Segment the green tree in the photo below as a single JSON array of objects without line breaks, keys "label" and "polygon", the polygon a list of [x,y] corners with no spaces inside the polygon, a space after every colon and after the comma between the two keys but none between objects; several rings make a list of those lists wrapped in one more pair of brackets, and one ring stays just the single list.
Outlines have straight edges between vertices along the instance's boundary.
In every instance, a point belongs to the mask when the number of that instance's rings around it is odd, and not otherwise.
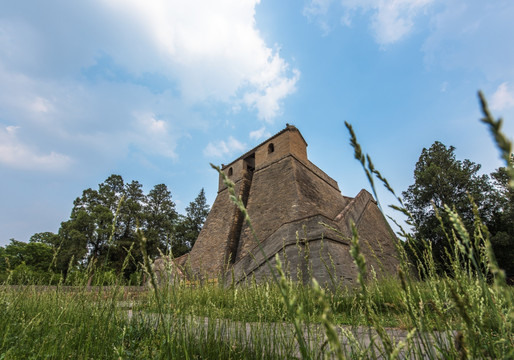
[{"label": "green tree", "polygon": [[146,196],[143,190],[143,185],[136,181],[125,183],[121,175],[111,175],[103,183],[99,184],[97,190],[91,188],[84,190],[81,196],[76,199],[69,220],[62,223],[57,238],[45,233],[35,234],[34,239],[54,244],[59,242],[60,246],[58,268],[65,273],[69,264],[73,267],[81,266],[86,267],[94,262],[106,271],[111,270],[118,272],[123,268],[127,279],[139,267],[142,261],[138,229],[142,231],[146,239],[146,250],[152,258],[158,257],[161,251],[166,252],[167,244],[173,236],[178,217],[170,192],[164,184],[156,185]]},{"label": "green tree", "polygon": [[74,206],[68,224],[70,228],[79,231],[86,239],[88,256],[86,263],[97,260],[106,253],[106,249],[107,243],[112,232],[112,225],[117,206],[116,202],[117,198],[115,198],[109,189],[105,184],[100,184],[100,191],[94,190],[90,188],[83,191],[82,196],[77,198],[74,202]]},{"label": "green tree", "polygon": [[[496,191],[494,198],[496,206],[492,217],[488,225],[489,230],[492,234],[491,242],[499,265],[505,270],[508,277],[514,277],[514,189],[509,186],[509,177],[506,167],[501,167],[491,174]],[[511,160],[514,161],[514,155]]]},{"label": "green tree", "polygon": [[193,248],[190,244],[194,234],[191,230],[191,226],[190,219],[186,216],[179,214],[177,220],[174,230],[173,236],[171,238],[171,252],[174,257],[178,257],[185,254]]},{"label": "green tree", "polygon": [[61,223],[58,235],[61,241],[58,250],[56,265],[58,270],[65,275],[69,272],[67,271],[75,268],[79,265],[87,265],[86,257],[89,251],[88,246],[92,238],[94,238],[95,225],[92,216],[84,210],[78,211],[72,213],[70,220]]},{"label": "green tree", "polygon": [[145,214],[145,236],[147,240],[147,251],[150,256],[155,257],[159,256],[159,250],[164,253],[168,250],[178,217],[178,215],[175,209],[175,204],[172,200],[171,193],[165,184],[158,184],[148,193],[147,200],[144,212]]},{"label": "green tree", "polygon": [[51,245],[37,242],[33,242],[27,243],[13,239],[11,239],[11,242],[4,248],[0,251],[1,258],[3,258],[0,262],[0,270],[4,271],[8,269],[14,269],[21,265],[25,268],[32,272],[44,273],[51,271],[52,262],[54,253]]},{"label": "green tree", "polygon": [[[92,264],[99,266],[103,272],[118,272],[124,269],[124,275],[128,278],[135,272],[143,261],[137,229],[141,230],[146,240],[146,249],[151,258],[159,257],[161,251],[165,253],[171,249],[176,256],[189,251],[197,236],[208,212],[205,196],[203,189],[195,200],[187,208],[187,216],[180,216],[177,212],[170,192],[165,184],[157,184],[146,196],[142,189],[143,185],[136,181],[125,183],[120,175],[112,174],[96,190],[89,188],[83,191],[81,196],[75,199],[70,217],[67,221],[62,222],[58,233],[45,232],[33,234],[29,243],[44,245],[49,248],[56,257],[55,266],[60,273],[67,275],[69,270],[81,270]],[[0,255],[4,256],[5,249],[1,248]],[[15,264],[22,263],[14,258]]]},{"label": "green tree", "polygon": [[201,230],[209,212],[210,208],[206,200],[204,188],[203,187],[197,197],[186,208],[186,216],[181,216],[177,225],[175,233],[175,244],[173,251],[174,256],[179,256],[191,250]]},{"label": "green tree", "polygon": [[52,232],[40,232],[42,233],[37,233],[31,236],[29,240],[30,243],[43,243],[51,246],[56,249],[60,246],[61,239],[58,235]]},{"label": "green tree", "polygon": [[478,174],[481,166],[467,159],[462,161],[456,159],[453,146],[448,147],[437,141],[428,149],[424,148],[416,165],[414,173],[414,184],[410,186],[407,191],[403,192],[407,208],[411,213],[416,223],[415,236],[416,240],[424,239],[432,242],[435,260],[440,266],[442,270],[448,270],[444,267],[447,263],[445,249],[450,245],[436,217],[434,207],[438,210],[443,219],[446,229],[451,229],[450,224],[443,209],[445,204],[451,207],[455,207],[468,228],[472,233],[473,215],[472,208],[468,195],[472,196],[478,207],[481,218],[486,223],[490,222],[495,211],[495,206],[492,195],[494,191],[487,175]]},{"label": "green tree", "polygon": [[6,271],[10,264],[8,263],[8,259],[7,255],[5,251],[5,248],[0,246],[0,274]]},{"label": "green tree", "polygon": [[112,237],[106,247],[107,254],[104,256],[103,263],[116,270],[120,271],[126,258],[129,254],[128,251],[132,246],[132,251],[129,258],[132,259],[125,270],[127,276],[136,270],[138,263],[142,262],[139,240],[137,236],[137,229],[144,225],[142,223],[144,216],[143,211],[146,201],[146,197],[142,189],[142,185],[137,181],[133,181],[129,183],[126,183],[120,191],[121,198],[115,198],[118,202],[113,213],[113,219],[116,215],[116,223],[113,233],[112,224],[109,236]]},{"label": "green tree", "polygon": [[200,192],[193,202],[190,202],[189,206],[186,209],[186,215],[189,221],[190,231],[190,238],[188,242],[188,247],[192,248],[201,230],[210,210],[210,208],[206,200],[204,188],[202,188]]}]

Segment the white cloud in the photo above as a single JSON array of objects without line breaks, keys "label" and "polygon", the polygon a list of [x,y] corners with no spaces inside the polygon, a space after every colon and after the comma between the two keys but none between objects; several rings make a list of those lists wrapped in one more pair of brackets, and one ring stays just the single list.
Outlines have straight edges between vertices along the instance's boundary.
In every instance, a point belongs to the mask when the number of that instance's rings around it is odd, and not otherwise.
[{"label": "white cloud", "polygon": [[[483,77],[487,85],[503,83],[514,84],[514,46],[506,46],[506,39],[512,32],[512,18],[514,18],[514,1],[510,0],[483,1],[477,0],[454,0],[448,1],[430,0],[309,0],[304,9],[304,14],[310,18],[315,17],[326,22],[334,18],[334,12],[339,18],[339,24],[350,26],[353,20],[367,22],[378,46],[385,48],[401,41],[415,32],[419,37],[425,64],[429,69],[442,69],[446,71],[469,72]],[[508,93],[498,93],[498,106],[509,106]],[[448,89],[449,82],[441,87],[442,93]],[[452,89],[459,85],[452,80]],[[484,85],[476,84],[477,88]],[[455,74],[449,73],[450,78]]]},{"label": "white cloud", "polygon": [[257,108],[259,117],[269,123],[280,113],[280,100],[281,100],[296,90],[296,83],[298,80],[300,75],[299,71],[294,71],[294,78],[279,78],[272,81],[271,86],[266,82],[265,85],[261,86],[255,91],[246,94],[244,101],[248,106]]},{"label": "white cloud", "polygon": [[375,12],[372,18],[372,27],[376,39],[379,44],[384,45],[395,43],[407,36],[413,29],[415,18],[429,5],[436,0],[397,0],[393,1],[381,0],[374,5]]},{"label": "white cloud", "polygon": [[72,160],[67,156],[53,151],[48,154],[42,154],[30,146],[21,142],[17,137],[17,132],[20,127],[12,126],[7,126],[6,128],[0,127],[0,163],[4,164],[10,167],[25,170],[42,170],[46,171],[61,170],[69,166]]},{"label": "white cloud", "polygon": [[[416,18],[423,13],[432,4],[437,0],[340,0],[340,10],[342,14],[340,17],[340,23],[345,26],[351,26],[352,18],[359,12],[370,14],[370,26],[377,43],[383,46],[395,43],[401,40],[407,36],[412,32]],[[330,16],[329,8],[334,1],[328,0],[313,0],[304,7],[304,13],[311,18],[316,16],[324,32],[330,27],[324,19]]]},{"label": "white cloud", "polygon": [[131,132],[132,136],[128,136],[128,141],[138,146],[144,152],[151,153],[175,159],[177,155],[175,151],[177,141],[176,137],[169,130],[170,125],[165,121],[161,119],[157,119],[156,115],[152,113],[148,113],[146,114],[136,114],[135,117],[136,121],[135,122],[134,131]]},{"label": "white cloud", "polygon": [[271,135],[266,129],[264,126],[259,129],[254,131],[251,131],[249,135],[250,139],[255,140],[259,140],[265,138],[272,136]]},{"label": "white cloud", "polygon": [[30,107],[34,112],[39,113],[46,113],[52,110],[53,107],[50,101],[44,98],[37,96],[33,101],[30,106]]},{"label": "white cloud", "polygon": [[328,11],[329,8],[333,2],[333,0],[311,0],[311,2],[306,4],[303,10],[303,14],[306,16],[313,16],[326,15]]},{"label": "white cloud", "polygon": [[[245,107],[256,111],[259,118],[269,122],[280,113],[283,100],[296,89],[299,73],[280,56],[278,46],[266,43],[257,29],[254,10],[260,0],[192,0],[187,2],[175,0],[102,0],[67,2],[56,0],[33,3],[27,0],[5,3],[0,20],[0,112],[2,122],[22,127],[23,131],[24,154],[33,154],[32,163],[47,161],[65,164],[64,152],[76,160],[92,164],[101,160],[111,164],[116,159],[124,158],[134,148],[144,153],[176,158],[178,141],[192,130],[209,128],[210,118],[202,118],[203,108],[234,109]],[[11,138],[10,154],[15,146]],[[226,142],[230,149],[238,146]],[[42,148],[46,153],[38,154]]]},{"label": "white cloud", "polygon": [[503,82],[505,83],[500,84],[496,91],[491,97],[490,105],[491,103],[491,109],[499,111],[514,107],[514,89],[508,87],[508,82]]},{"label": "white cloud", "polygon": [[[178,80],[182,98],[193,104],[209,99],[231,103],[236,102],[250,94],[266,98],[266,102],[256,101],[244,103],[255,108],[263,119],[270,120],[279,113],[281,100],[295,90],[294,86],[298,79],[298,74],[279,55],[277,51],[267,46],[257,30],[254,15],[258,0],[225,0],[221,1],[199,0],[184,1],[174,0],[100,0],[122,26],[127,28],[128,35],[136,31],[143,39],[143,51],[138,50],[134,58],[148,57],[142,65],[132,57],[126,58],[124,53],[113,52],[117,62],[131,68],[134,72],[149,71],[143,66],[149,62],[153,63],[170,78]],[[291,84],[286,92],[278,90],[286,83]]]},{"label": "white cloud", "polygon": [[430,66],[439,66],[447,70],[455,70],[478,71],[485,75],[487,81],[497,83],[508,81],[514,81],[514,47],[505,45],[505,35],[512,33],[512,19],[514,15],[514,2],[509,0],[498,0],[493,2],[458,0],[445,2],[430,19],[430,31],[423,45],[422,49],[425,54],[425,62]]},{"label": "white cloud", "polygon": [[222,140],[214,143],[212,142],[208,143],[208,144],[204,150],[204,155],[207,157],[215,157],[219,158],[228,155],[232,155],[239,152],[243,152],[246,148],[246,144],[242,143],[233,137],[231,135],[226,142]]},{"label": "white cloud", "polygon": [[308,17],[310,21],[311,20],[316,21],[322,30],[325,36],[329,34],[332,29],[329,22],[326,18],[330,8],[333,4],[333,0],[311,0],[311,2],[306,4],[303,10],[303,15]]}]

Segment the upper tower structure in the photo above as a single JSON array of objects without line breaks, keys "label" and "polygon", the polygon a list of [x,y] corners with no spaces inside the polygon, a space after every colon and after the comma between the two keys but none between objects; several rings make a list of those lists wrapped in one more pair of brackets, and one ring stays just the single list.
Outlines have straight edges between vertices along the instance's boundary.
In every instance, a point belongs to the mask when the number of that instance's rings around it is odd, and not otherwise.
[{"label": "upper tower structure", "polygon": [[[229,179],[236,183],[242,179],[245,171],[249,171],[253,172],[258,171],[286,157],[291,156],[305,164],[306,164],[326,182],[339,191],[338,185],[336,181],[332,179],[308,160],[307,153],[307,143],[301,133],[294,125],[286,124],[286,128],[269,138],[227,165],[222,164],[221,169],[227,175]],[[220,175],[219,182],[218,192],[223,191],[226,187],[223,183],[222,177]]]},{"label": "upper tower structure", "polygon": [[[222,165],[222,171],[234,182],[239,181],[243,176],[243,170],[256,171],[286,156],[293,156],[303,161],[307,162],[307,143],[299,131],[295,126],[287,124],[285,129],[276,134],[246,153],[241,156],[227,165]],[[224,188],[221,176],[219,182],[219,192]]]}]

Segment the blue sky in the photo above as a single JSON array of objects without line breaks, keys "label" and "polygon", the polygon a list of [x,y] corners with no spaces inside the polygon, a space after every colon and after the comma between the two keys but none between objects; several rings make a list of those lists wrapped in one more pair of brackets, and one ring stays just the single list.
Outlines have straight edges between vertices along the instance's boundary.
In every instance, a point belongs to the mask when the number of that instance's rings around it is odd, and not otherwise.
[{"label": "blue sky", "polygon": [[[68,219],[74,199],[86,188],[95,188],[112,173],[143,183],[146,192],[158,183],[166,183],[181,213],[203,186],[211,205],[217,193],[217,176],[208,163],[228,163],[289,123],[298,126],[308,143],[308,158],[337,181],[344,195],[355,196],[361,188],[369,188],[360,166],[353,158],[344,121],[352,123],[366,152],[399,192],[411,185],[414,166],[423,148],[437,140],[456,147],[457,156],[480,163],[487,174],[502,164],[486,129],[481,123],[476,91],[483,89],[495,114],[505,118],[504,132],[512,139],[514,134],[514,1],[508,0],[483,1],[469,0],[286,0],[282,1],[256,0],[92,0],[0,1],[0,245],[6,245],[11,237],[25,242],[35,232],[57,231],[61,222]],[[390,199],[381,193],[384,204]]]}]

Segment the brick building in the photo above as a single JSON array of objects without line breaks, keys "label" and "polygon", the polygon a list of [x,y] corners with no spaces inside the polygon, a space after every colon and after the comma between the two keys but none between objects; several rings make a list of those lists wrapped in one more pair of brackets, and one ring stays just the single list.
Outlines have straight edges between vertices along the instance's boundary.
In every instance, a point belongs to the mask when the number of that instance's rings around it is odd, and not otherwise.
[{"label": "brick building", "polygon": [[[356,269],[349,253],[351,232],[349,223],[351,219],[356,223],[362,249],[368,264],[380,276],[387,273],[394,273],[398,264],[393,233],[373,198],[367,191],[361,190],[355,198],[343,196],[336,182],[307,159],[307,143],[297,128],[288,124],[284,129],[227,165],[222,165],[222,170],[235,184],[236,194],[241,196],[250,216],[255,233],[255,238],[251,233],[240,212],[229,198],[227,189],[220,176],[218,194],[201,232],[191,252],[180,259],[193,274],[209,278],[230,273],[230,281],[241,282],[248,276],[260,279],[270,275],[265,262],[268,258],[273,265],[277,252],[285,261],[287,270],[293,278],[306,281],[311,274],[321,283],[329,283],[335,279],[352,283],[356,278]],[[325,224],[338,231],[333,231],[320,223]]]}]

